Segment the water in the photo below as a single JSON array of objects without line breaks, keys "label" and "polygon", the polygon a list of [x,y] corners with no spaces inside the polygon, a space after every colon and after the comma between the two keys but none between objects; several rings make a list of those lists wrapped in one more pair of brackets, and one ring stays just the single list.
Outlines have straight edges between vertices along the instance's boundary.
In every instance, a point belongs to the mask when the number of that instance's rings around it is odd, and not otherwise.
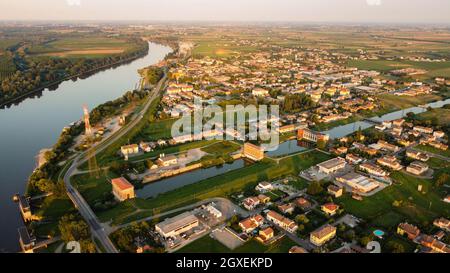
[{"label": "water", "polygon": [[24,192],[27,179],[36,165],[35,157],[42,148],[51,147],[56,141],[63,127],[82,117],[82,105],[86,104],[90,109],[102,103],[119,97],[129,90],[133,89],[139,81],[138,69],[157,63],[163,59],[167,54],[171,52],[171,48],[159,44],[149,43],[149,55],[119,67],[100,72],[86,79],[74,81],[68,81],[61,83],[55,91],[44,90],[39,98],[29,98],[7,109],[0,109],[0,210],[3,221],[0,227],[0,250],[7,251],[19,251],[17,228],[23,224],[17,205],[12,200],[13,194]]},{"label": "water", "polygon": [[243,159],[239,159],[230,164],[225,164],[222,166],[214,167],[206,169],[200,169],[158,181],[153,182],[145,186],[141,189],[137,190],[136,194],[138,197],[143,198],[155,197],[159,194],[163,193],[188,185],[228,172],[234,170],[242,168],[245,166],[245,162]]},{"label": "water", "polygon": [[[388,121],[397,119],[405,117],[408,112],[412,112],[416,114],[422,113],[428,111],[425,109],[429,107],[436,108],[441,108],[446,104],[450,104],[450,99],[447,99],[427,104],[426,104],[424,108],[420,107],[413,107],[402,110],[397,111],[386,114],[379,117],[373,117],[372,120],[377,121]],[[329,135],[331,139],[340,138],[346,136],[355,132],[360,128],[363,130],[374,126],[373,124],[368,122],[362,121],[358,121],[344,125],[340,126],[322,132]],[[296,139],[287,141],[282,144],[280,144],[278,149],[274,151],[266,153],[268,155],[277,157],[290,154],[294,152],[301,151],[306,149],[299,145],[298,141]]]}]

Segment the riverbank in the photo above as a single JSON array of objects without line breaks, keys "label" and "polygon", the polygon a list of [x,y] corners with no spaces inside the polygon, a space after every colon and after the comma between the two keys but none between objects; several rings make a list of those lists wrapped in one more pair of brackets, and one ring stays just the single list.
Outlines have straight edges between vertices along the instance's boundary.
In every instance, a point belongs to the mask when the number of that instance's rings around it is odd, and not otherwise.
[{"label": "riverbank", "polygon": [[63,82],[70,80],[75,80],[79,78],[90,76],[98,72],[116,67],[124,64],[129,63],[135,60],[143,57],[148,54],[148,46],[145,52],[139,53],[135,56],[121,60],[117,62],[109,64],[104,65],[84,72],[79,74],[68,76],[63,78],[43,85],[33,90],[24,93],[18,96],[6,101],[0,103],[0,108],[11,105],[31,96],[37,93],[41,92],[47,88],[53,87],[58,85]]}]

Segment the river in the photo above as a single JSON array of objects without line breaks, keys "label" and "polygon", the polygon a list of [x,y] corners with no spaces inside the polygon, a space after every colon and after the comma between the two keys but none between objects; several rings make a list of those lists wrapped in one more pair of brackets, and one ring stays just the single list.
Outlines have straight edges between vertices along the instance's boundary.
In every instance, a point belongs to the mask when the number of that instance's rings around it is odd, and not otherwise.
[{"label": "river", "polygon": [[24,224],[19,213],[17,204],[13,203],[12,196],[16,193],[24,193],[27,179],[36,165],[36,156],[42,148],[51,147],[56,141],[63,127],[82,118],[82,105],[86,104],[90,109],[102,103],[122,96],[125,92],[133,89],[140,80],[138,69],[157,63],[173,50],[169,47],[149,42],[149,51],[146,56],[124,65],[99,72],[85,79],[62,82],[54,91],[44,90],[39,97],[27,98],[18,104],[5,109],[0,109],[0,209],[2,220],[0,227],[0,251],[19,251],[17,228]]}]

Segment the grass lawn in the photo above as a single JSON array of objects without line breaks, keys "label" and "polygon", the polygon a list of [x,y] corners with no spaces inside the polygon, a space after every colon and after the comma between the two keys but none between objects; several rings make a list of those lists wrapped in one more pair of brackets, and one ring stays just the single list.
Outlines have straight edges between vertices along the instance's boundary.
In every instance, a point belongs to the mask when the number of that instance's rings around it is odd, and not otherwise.
[{"label": "grass lawn", "polygon": [[269,246],[266,246],[255,240],[251,240],[247,242],[241,246],[233,250],[229,249],[218,241],[212,238],[208,235],[207,235],[178,250],[177,253],[287,253],[292,246],[297,245],[293,241],[286,237],[284,237],[280,240]]},{"label": "grass lawn", "polygon": [[241,147],[239,144],[229,141],[221,141],[223,142],[216,143],[203,148],[201,150],[207,153],[218,156],[227,155],[234,152],[238,151]]},{"label": "grass lawn", "polygon": [[313,165],[325,161],[331,157],[328,155],[314,150],[310,152],[282,159],[279,164],[272,160],[266,159],[260,162],[207,179],[162,194],[154,198],[144,200],[139,198],[121,203],[112,209],[98,213],[99,218],[103,221],[107,221],[113,219],[115,223],[126,223],[127,217],[138,208],[148,209],[139,215],[144,217],[155,214],[212,197],[226,196],[234,192],[239,191],[252,184],[256,185],[257,182],[279,178],[288,175],[296,175],[301,171]]},{"label": "grass lawn", "polygon": [[442,150],[429,146],[425,145],[420,145],[415,147],[416,149],[428,152],[439,155],[445,156],[450,158],[450,149],[444,150],[446,151]]},{"label": "grass lawn", "polygon": [[103,197],[105,193],[108,193],[112,191],[112,186],[109,180],[116,177],[111,173],[103,173],[99,178],[93,177],[88,174],[73,176],[71,180],[72,185],[76,187],[78,191],[82,194],[83,198],[87,201],[90,206],[93,206],[97,201]]},{"label": "grass lawn", "polygon": [[37,224],[35,227],[35,231],[36,235],[41,236],[51,235],[54,236],[59,233],[58,224],[59,220],[63,215],[72,213],[76,211],[73,204],[69,198],[56,198],[51,196],[44,199],[39,208],[35,213],[38,216],[42,217],[42,224]]},{"label": "grass lawn", "polygon": [[[347,195],[337,200],[347,212],[354,214],[382,227],[392,227],[407,219],[411,223],[420,224],[433,221],[437,217],[450,215],[450,204],[443,203],[441,193],[433,189],[429,181],[416,178],[400,172],[392,173],[393,179],[399,183],[393,185],[370,197],[365,197],[363,201],[356,201]],[[417,191],[418,185],[423,185],[423,193]],[[402,203],[397,207],[393,206],[394,200]]]},{"label": "grass lawn", "polygon": [[434,118],[435,118],[438,124],[438,125],[442,126],[449,125],[450,123],[450,109],[440,108],[436,108],[420,114],[416,117],[420,120],[430,120]]},{"label": "grass lawn", "polygon": [[443,99],[440,96],[433,94],[422,95],[414,97],[398,96],[390,94],[383,94],[378,96],[378,97],[383,108],[393,110],[397,110],[404,109],[431,102]]},{"label": "grass lawn", "polygon": [[160,139],[164,139],[171,138],[171,130],[172,126],[176,121],[178,119],[166,119],[164,120],[160,120],[152,122],[149,122],[147,126],[140,132],[138,133],[133,141],[137,142],[141,140],[148,141],[155,141]]}]

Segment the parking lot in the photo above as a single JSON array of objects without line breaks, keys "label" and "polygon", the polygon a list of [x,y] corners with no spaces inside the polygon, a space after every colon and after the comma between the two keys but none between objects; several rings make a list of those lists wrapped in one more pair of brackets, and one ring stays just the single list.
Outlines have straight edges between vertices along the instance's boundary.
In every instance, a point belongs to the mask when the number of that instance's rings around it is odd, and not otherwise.
[{"label": "parking lot", "polygon": [[232,250],[240,246],[245,242],[239,238],[234,234],[226,228],[221,228],[213,230],[210,236],[218,241],[227,247],[231,250]]}]

